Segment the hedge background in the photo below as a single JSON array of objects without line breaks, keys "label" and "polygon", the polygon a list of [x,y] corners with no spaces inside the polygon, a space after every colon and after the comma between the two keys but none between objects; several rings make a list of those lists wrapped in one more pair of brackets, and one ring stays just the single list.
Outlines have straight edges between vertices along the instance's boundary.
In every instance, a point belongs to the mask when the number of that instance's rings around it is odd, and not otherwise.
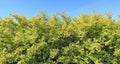
[{"label": "hedge background", "polygon": [[113,20],[111,15],[93,14],[89,15],[87,14],[83,14],[78,17],[70,17],[70,16],[63,13],[59,14],[53,14],[51,18],[46,14],[42,14],[35,16],[34,16],[29,19],[22,15],[13,14],[12,17],[1,18],[0,21],[0,64],[120,64],[120,20]]}]

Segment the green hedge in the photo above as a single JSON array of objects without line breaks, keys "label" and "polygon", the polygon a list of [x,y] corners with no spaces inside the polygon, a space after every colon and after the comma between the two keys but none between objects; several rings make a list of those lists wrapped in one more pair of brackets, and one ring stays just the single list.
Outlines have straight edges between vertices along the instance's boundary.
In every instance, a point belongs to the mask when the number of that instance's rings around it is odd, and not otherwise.
[{"label": "green hedge", "polygon": [[84,14],[78,17],[71,17],[65,14],[58,14],[60,15],[53,14],[50,18],[48,15],[44,14],[32,17],[29,19],[28,19],[24,16],[16,15],[18,14],[13,14],[12,17],[2,18],[0,20],[0,64],[120,64],[120,21],[118,20],[114,20],[109,16],[98,14],[92,14],[90,15]]}]

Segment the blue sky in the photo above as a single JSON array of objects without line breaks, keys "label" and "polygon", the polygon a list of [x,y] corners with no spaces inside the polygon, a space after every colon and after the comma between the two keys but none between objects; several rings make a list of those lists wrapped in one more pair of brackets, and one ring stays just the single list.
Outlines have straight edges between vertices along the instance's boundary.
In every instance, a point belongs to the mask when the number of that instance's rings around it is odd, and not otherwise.
[{"label": "blue sky", "polygon": [[51,15],[56,12],[60,12],[64,11],[68,12],[69,15],[73,16],[77,16],[83,13],[92,14],[94,9],[96,13],[100,13],[111,12],[113,15],[115,17],[119,15],[120,15],[120,0],[0,0],[0,17],[4,17],[10,15],[8,14],[13,13],[15,12],[19,14],[24,14],[25,16],[30,17],[38,14],[38,11],[43,10],[41,11],[45,11],[50,15]]}]

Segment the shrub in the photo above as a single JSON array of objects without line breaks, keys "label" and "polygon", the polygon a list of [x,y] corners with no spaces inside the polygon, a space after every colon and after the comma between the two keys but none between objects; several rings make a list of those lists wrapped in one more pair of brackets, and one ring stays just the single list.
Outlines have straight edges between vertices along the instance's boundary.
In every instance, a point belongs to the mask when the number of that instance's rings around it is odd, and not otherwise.
[{"label": "shrub", "polygon": [[5,18],[6,19],[1,18],[0,21],[0,64],[120,64],[120,24],[119,20],[114,20],[108,17],[106,17],[100,14],[94,14],[90,15],[84,14],[79,17],[76,17],[72,18],[69,16],[64,14],[60,14],[60,16],[56,15],[51,16],[53,17],[48,17],[47,15],[43,14],[33,17],[32,17],[29,19],[28,19],[24,16],[20,16],[16,14],[12,14],[13,17]]}]

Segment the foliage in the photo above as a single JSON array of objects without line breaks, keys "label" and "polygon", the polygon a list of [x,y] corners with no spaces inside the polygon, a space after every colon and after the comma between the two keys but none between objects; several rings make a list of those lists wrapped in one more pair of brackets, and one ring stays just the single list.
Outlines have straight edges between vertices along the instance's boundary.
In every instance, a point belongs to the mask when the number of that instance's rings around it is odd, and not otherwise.
[{"label": "foliage", "polygon": [[106,16],[99,14],[94,14],[90,15],[84,14],[78,17],[71,18],[71,17],[63,13],[64,14],[57,15],[55,14],[51,17],[45,14],[43,14],[36,16],[32,17],[29,19],[28,19],[24,16],[20,16],[16,14],[13,14],[12,17],[8,17],[4,19],[2,17],[0,20],[0,64],[120,64],[120,22],[111,18],[111,16]]}]

